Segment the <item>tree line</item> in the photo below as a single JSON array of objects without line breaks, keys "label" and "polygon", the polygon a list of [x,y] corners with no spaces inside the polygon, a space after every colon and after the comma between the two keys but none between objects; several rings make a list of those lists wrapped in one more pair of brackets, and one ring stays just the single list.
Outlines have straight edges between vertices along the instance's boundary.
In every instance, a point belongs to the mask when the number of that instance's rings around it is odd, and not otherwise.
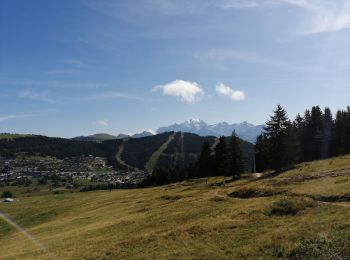
[{"label": "tree line", "polygon": [[257,137],[255,148],[257,171],[263,171],[267,169],[272,169],[278,171],[285,169],[296,163],[323,159],[344,154],[350,153],[350,106],[345,110],[337,110],[334,119],[331,110],[327,107],[323,110],[318,106],[313,106],[310,110],[306,110],[303,115],[298,114],[293,122],[290,120],[285,109],[278,105],[267,122],[263,133]]},{"label": "tree line", "polygon": [[234,179],[238,179],[245,170],[246,166],[246,158],[244,158],[240,145],[239,140],[234,131],[231,137],[229,138],[222,136],[218,139],[218,143],[212,148],[207,141],[203,144],[199,155],[196,161],[188,166],[184,167],[177,166],[172,168],[166,167],[156,168],[148,178],[144,180],[141,186],[157,186],[190,179],[218,176],[226,176],[231,177]]}]

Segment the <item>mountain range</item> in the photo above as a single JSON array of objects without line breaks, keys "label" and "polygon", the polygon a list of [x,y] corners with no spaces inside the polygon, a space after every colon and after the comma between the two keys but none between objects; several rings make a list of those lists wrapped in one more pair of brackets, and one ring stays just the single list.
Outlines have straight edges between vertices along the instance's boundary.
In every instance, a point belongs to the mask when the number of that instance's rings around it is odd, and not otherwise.
[{"label": "mountain range", "polygon": [[116,136],[104,133],[87,136],[81,136],[73,138],[74,140],[85,141],[100,141],[116,139],[141,138],[151,136],[162,133],[169,132],[180,132],[191,133],[196,134],[200,136],[213,136],[217,137],[222,136],[230,136],[234,130],[239,137],[244,140],[253,143],[256,141],[256,137],[262,132],[264,125],[254,125],[245,121],[241,123],[230,124],[226,122],[222,122],[215,124],[211,125],[202,120],[196,119],[191,119],[181,123],[176,123],[165,127],[161,127],[155,132],[151,130],[144,131],[133,135],[121,134]]},{"label": "mountain range", "polygon": [[116,136],[105,133],[100,133],[92,135],[86,136],[80,136],[72,138],[73,140],[80,141],[98,141],[98,142],[102,141],[120,139],[138,138],[152,136],[156,134],[158,134],[151,130],[147,130],[149,131],[143,131],[143,132],[132,135],[123,134],[119,134]]},{"label": "mountain range", "polygon": [[256,141],[256,138],[263,130],[264,125],[254,125],[245,121],[241,123],[231,124],[225,122],[221,122],[216,124],[210,125],[205,122],[205,121],[197,119],[191,119],[179,124],[176,123],[172,125],[165,127],[160,127],[157,131],[157,133],[170,132],[168,131],[180,132],[184,132],[193,133],[202,136],[217,136],[215,137],[223,136],[227,136],[231,135],[234,130],[239,137],[244,140],[253,143]]}]

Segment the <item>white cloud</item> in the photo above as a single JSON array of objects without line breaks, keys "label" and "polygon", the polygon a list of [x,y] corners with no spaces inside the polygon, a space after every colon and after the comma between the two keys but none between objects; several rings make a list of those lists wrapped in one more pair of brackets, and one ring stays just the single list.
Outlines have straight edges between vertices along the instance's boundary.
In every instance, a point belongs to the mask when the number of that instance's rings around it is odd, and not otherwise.
[{"label": "white cloud", "polygon": [[300,34],[308,35],[309,34],[316,34],[326,32],[334,32],[350,28],[350,2],[347,0],[225,0],[221,3],[221,7],[226,9],[233,8],[245,9],[248,8],[256,8],[269,5],[287,5],[296,7],[301,9],[304,13],[303,21],[301,23]]},{"label": "white cloud", "polygon": [[0,79],[0,85],[13,86],[23,86],[49,88],[64,88],[85,89],[96,89],[105,85],[101,84],[87,82],[76,82],[49,80],[39,80],[23,79],[25,80],[12,79],[6,80],[8,79]]},{"label": "white cloud", "polygon": [[51,70],[46,73],[50,75],[65,74],[72,74],[76,72],[78,70],[72,69],[53,69],[55,70]]},{"label": "white cloud", "polygon": [[131,99],[138,100],[141,98],[128,94],[129,93],[125,93],[114,91],[106,91],[108,92],[103,92],[95,95],[90,98],[91,99],[99,101],[102,101],[114,99]]},{"label": "white cloud", "polygon": [[220,3],[220,7],[227,9],[231,8],[235,8],[242,9],[258,7],[259,6],[264,5],[270,2],[269,0],[224,0]]},{"label": "white cloud", "polygon": [[307,5],[303,5],[302,7],[307,9],[310,13],[310,23],[309,28],[307,28],[301,33],[308,34],[314,34],[326,32],[334,32],[339,31],[350,28],[350,8],[349,1],[340,3],[335,1],[331,2],[324,1],[323,3],[316,1],[307,1]]},{"label": "white cloud", "polygon": [[86,67],[89,65],[84,62],[76,59],[66,59],[64,62],[69,65],[71,65],[75,67],[80,68]]},{"label": "white cloud", "polygon": [[[238,61],[255,64],[273,66],[278,69],[288,70],[303,71],[311,72],[312,71],[324,71],[325,69],[318,64],[318,67],[313,64],[302,64],[294,63],[290,61],[286,61],[263,55],[258,53],[252,52],[242,51],[231,49],[214,49],[205,51],[197,52],[191,55],[196,59],[201,60],[210,60],[222,62],[222,64],[213,64],[217,69],[224,70],[228,70],[229,66],[225,65],[223,62],[225,61]],[[337,63],[339,64],[339,60]]]},{"label": "white cloud", "polygon": [[260,54],[252,52],[240,51],[229,49],[213,49],[208,51],[202,52],[197,52],[193,54],[193,57],[197,59],[208,59],[223,60],[230,59],[237,60],[245,62],[270,65],[283,66],[286,64],[284,62],[260,55]]},{"label": "white cloud", "polygon": [[0,122],[1,122],[13,119],[17,118],[17,116],[12,115],[9,115],[5,116],[0,116]]},{"label": "white cloud", "polygon": [[204,92],[201,87],[200,85],[195,82],[191,82],[182,80],[176,80],[169,83],[162,85],[157,86],[152,89],[152,91],[156,91],[161,90],[163,93],[163,95],[170,96],[175,96],[181,101],[189,103],[193,103],[200,99]]},{"label": "white cloud", "polygon": [[32,100],[40,101],[50,103],[56,103],[58,102],[49,97],[49,93],[47,91],[39,92],[35,92],[28,90],[27,90],[20,92],[19,95],[20,98],[24,98]]},{"label": "white cloud", "polygon": [[228,86],[222,83],[218,83],[216,86],[216,89],[217,93],[223,96],[225,96],[231,99],[232,100],[236,101],[240,101],[245,99],[245,92],[240,90],[235,90]]},{"label": "white cloud", "polygon": [[0,116],[0,122],[4,122],[4,121],[16,119],[20,118],[29,117],[33,115],[7,115],[5,116]]},{"label": "white cloud", "polygon": [[106,127],[109,126],[109,120],[105,119],[101,119],[103,120],[100,120],[92,122],[94,125],[98,125]]}]

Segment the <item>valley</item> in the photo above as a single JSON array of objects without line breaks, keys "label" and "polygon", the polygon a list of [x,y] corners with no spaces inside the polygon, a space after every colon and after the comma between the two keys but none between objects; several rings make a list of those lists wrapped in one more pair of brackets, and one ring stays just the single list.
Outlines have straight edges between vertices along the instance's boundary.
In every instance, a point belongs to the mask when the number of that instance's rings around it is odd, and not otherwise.
[{"label": "valley", "polygon": [[[67,189],[73,191],[92,186],[110,187],[137,186],[157,167],[173,167],[177,165],[185,166],[195,162],[203,143],[208,140],[213,147],[217,142],[217,137],[202,137],[194,134],[169,132],[153,136],[129,139],[116,139],[101,141],[81,141],[58,138],[52,138],[41,136],[13,136],[16,138],[0,138],[0,174],[1,186],[22,186],[21,191],[25,196],[43,190],[60,192]],[[251,169],[253,150],[253,145],[244,141],[240,142],[248,163],[247,169]],[[42,180],[44,185],[39,185],[38,180]]]}]

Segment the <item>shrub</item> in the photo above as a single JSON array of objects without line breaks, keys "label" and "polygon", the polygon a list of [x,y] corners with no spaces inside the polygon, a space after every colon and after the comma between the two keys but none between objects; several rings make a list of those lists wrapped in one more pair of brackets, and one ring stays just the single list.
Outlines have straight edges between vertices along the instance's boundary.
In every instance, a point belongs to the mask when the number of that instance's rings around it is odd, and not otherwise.
[{"label": "shrub", "polygon": [[303,259],[350,259],[350,237],[335,237],[327,238],[318,236],[302,242],[294,249],[290,253],[288,259],[300,260]]},{"label": "shrub", "polygon": [[286,192],[285,190],[279,189],[241,189],[243,190],[238,190],[228,194],[228,196],[236,198],[250,198],[267,197],[282,194]]},{"label": "shrub", "polygon": [[295,215],[299,212],[309,207],[314,207],[315,203],[305,199],[300,199],[294,198],[293,200],[291,199],[282,199],[273,203],[270,207],[268,211],[267,215],[272,216],[282,216]]},{"label": "shrub", "polygon": [[13,196],[11,192],[7,190],[3,192],[1,196],[1,198],[12,198]]},{"label": "shrub", "polygon": [[180,195],[170,196],[172,195],[165,195],[161,197],[161,199],[168,200],[178,200],[182,198]]}]

